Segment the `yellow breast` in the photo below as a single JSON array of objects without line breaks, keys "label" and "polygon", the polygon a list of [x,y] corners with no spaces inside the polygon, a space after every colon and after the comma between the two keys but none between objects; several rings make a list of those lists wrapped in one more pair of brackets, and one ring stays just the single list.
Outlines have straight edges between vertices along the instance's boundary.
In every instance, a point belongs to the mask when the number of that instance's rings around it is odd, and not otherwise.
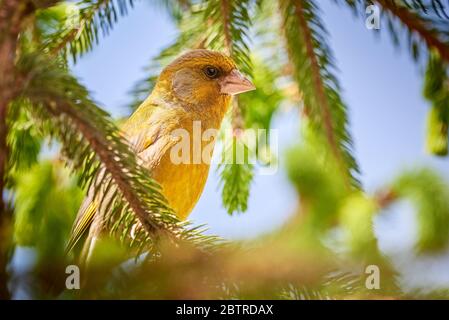
[{"label": "yellow breast", "polygon": [[153,170],[154,177],[162,186],[164,195],[165,195],[170,205],[175,211],[180,219],[185,219],[190,214],[200,197],[207,179],[209,169],[209,165],[199,164],[178,164],[176,165],[171,162],[169,156],[164,156],[159,165]]},{"label": "yellow breast", "polygon": [[180,162],[179,146],[173,146],[165,152],[159,163],[153,170],[153,176],[161,185],[164,193],[170,205],[175,211],[180,219],[185,219],[191,212],[198,201],[204,188],[208,175],[212,153],[215,143],[216,136],[203,136],[204,132],[208,129],[214,129],[218,135],[218,125],[207,122],[199,122],[198,120],[186,119],[180,127],[188,136],[188,140],[181,140],[177,143],[187,143],[182,151],[184,151],[184,161]]}]

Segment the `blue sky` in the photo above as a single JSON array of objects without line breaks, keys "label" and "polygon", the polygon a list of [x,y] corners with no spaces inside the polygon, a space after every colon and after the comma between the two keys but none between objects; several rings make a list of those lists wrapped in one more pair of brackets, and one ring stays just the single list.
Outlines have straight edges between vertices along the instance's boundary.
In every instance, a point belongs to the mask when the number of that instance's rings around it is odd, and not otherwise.
[{"label": "blue sky", "polygon": [[[355,153],[362,171],[361,180],[368,191],[373,191],[392,180],[402,170],[424,165],[433,167],[449,181],[449,159],[431,157],[425,153],[425,121],[428,104],[422,97],[422,70],[414,64],[408,52],[394,48],[387,32],[381,24],[382,37],[375,37],[374,31],[366,29],[363,20],[355,18],[349,10],[337,6],[331,1],[320,1],[324,15],[324,21],[330,33],[330,44],[334,51],[344,98],[348,105],[351,127],[355,143]],[[152,6],[140,1],[127,17],[122,18],[108,37],[102,40],[100,45],[80,60],[73,69],[91,91],[98,102],[115,116],[128,115],[126,104],[130,100],[128,93],[134,83],[145,75],[144,68],[160,49],[170,43],[176,34],[175,28],[162,8]],[[190,218],[196,223],[207,223],[211,232],[228,238],[245,238],[269,231],[283,223],[295,209],[296,197],[282,170],[271,176],[256,176],[251,192],[248,212],[230,217],[222,207],[217,175],[213,167],[203,195]],[[430,261],[411,262],[414,237],[416,233],[412,209],[406,206],[396,206],[384,217],[378,218],[375,225],[380,244],[384,251],[405,258],[402,269],[412,268],[411,281],[423,281],[423,278],[412,276],[431,267],[436,268],[436,273],[444,274],[444,281],[449,283],[449,273],[444,271],[447,265],[442,257],[427,257]],[[298,135],[298,111],[292,110],[275,116],[273,128],[279,129],[281,153]]]}]

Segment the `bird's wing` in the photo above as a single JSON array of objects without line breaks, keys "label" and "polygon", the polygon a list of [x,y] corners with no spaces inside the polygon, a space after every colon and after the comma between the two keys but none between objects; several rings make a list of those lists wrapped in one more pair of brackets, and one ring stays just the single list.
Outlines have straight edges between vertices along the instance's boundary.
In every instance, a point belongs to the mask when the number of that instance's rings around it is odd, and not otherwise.
[{"label": "bird's wing", "polygon": [[71,252],[75,247],[80,240],[84,235],[91,225],[97,210],[97,204],[95,200],[92,196],[88,195],[84,200],[79,210],[73,226],[69,240],[66,246],[66,253]]},{"label": "bird's wing", "polygon": [[[171,137],[171,130],[176,127],[178,118],[175,113],[149,100],[142,105],[128,120],[123,126],[122,131],[130,144],[131,148],[137,153],[140,162],[150,170],[156,166],[164,154],[175,142]],[[105,195],[101,193],[95,194],[96,187],[91,186],[78,212],[74,225],[72,229],[71,236],[66,247],[66,252],[70,252],[79,242],[90,228],[99,209],[98,203]]]},{"label": "bird's wing", "polygon": [[[123,131],[126,137],[133,149],[146,164],[150,162],[157,161],[159,157],[163,155],[167,148],[175,143],[178,140],[172,139],[172,131],[180,126],[179,124],[187,114],[183,109],[174,107],[168,108],[153,102],[151,107],[142,111],[138,110],[124,125]],[[133,118],[137,115],[136,119]]]}]

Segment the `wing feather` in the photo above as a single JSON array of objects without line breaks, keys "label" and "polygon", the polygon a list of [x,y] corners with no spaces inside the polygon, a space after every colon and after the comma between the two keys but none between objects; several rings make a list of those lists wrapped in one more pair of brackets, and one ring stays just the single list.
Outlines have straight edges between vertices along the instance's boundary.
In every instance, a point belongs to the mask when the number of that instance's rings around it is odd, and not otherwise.
[{"label": "wing feather", "polygon": [[[137,153],[138,157],[144,166],[151,169],[158,163],[163,155],[173,144],[173,139],[171,139],[170,132],[176,124],[176,112],[171,112],[162,106],[152,101],[151,96],[130,117],[123,126],[122,131],[130,144],[131,148]],[[89,229],[93,222],[95,217],[99,210],[98,204],[105,195],[101,192],[95,194],[95,186],[91,186],[86,197],[79,210],[68,242],[66,248],[67,253],[74,249]]]}]

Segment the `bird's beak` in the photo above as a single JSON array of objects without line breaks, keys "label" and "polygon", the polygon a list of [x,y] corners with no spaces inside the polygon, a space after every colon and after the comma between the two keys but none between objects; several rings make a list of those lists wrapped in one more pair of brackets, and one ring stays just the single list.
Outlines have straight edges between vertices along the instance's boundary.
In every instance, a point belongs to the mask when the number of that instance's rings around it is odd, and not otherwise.
[{"label": "bird's beak", "polygon": [[233,69],[229,74],[221,78],[219,82],[220,88],[220,92],[223,94],[236,95],[245,92],[255,90],[256,88],[253,83],[240,73],[237,69]]}]

